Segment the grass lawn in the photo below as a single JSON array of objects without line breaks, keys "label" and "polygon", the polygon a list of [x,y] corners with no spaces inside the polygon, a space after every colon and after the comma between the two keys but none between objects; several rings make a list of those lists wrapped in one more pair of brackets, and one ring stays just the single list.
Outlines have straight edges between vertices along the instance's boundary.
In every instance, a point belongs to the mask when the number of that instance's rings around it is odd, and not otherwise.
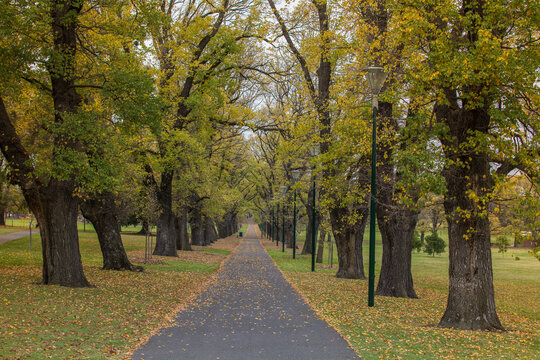
[{"label": "grass lawn", "polygon": [[[540,262],[527,253],[526,249],[509,249],[504,256],[493,249],[493,262],[497,308],[501,320],[508,331],[504,332],[476,332],[439,329],[435,327],[445,310],[448,284],[448,253],[433,257],[423,253],[414,253],[412,261],[415,286],[419,299],[400,299],[384,297],[375,297],[375,308],[367,308],[367,281],[338,279],[334,275],[337,269],[337,252],[334,248],[334,269],[317,266],[315,274],[310,272],[311,255],[301,255],[293,262],[291,248],[284,253],[271,242],[263,241],[269,253],[281,269],[286,277],[302,294],[319,314],[340,332],[350,343],[358,354],[365,359],[471,359],[516,359],[538,358],[540,351],[540,280]],[[380,267],[382,248],[379,240],[376,249],[376,273]],[[367,243],[364,247],[365,268],[367,272]],[[327,251],[326,247],[323,265],[327,264]]]},{"label": "grass lawn", "polygon": [[[33,236],[33,250],[29,252],[28,237],[0,245],[0,346],[0,359],[42,359],[46,358],[63,359],[71,358],[82,359],[122,359],[160,327],[167,324],[171,317],[203,289],[226,256],[239,241],[235,239],[221,240],[210,247],[189,252],[179,252],[179,258],[152,257],[159,264],[145,265],[145,272],[101,271],[102,259],[96,234],[88,231],[79,233],[83,266],[86,276],[94,287],[81,289],[39,285],[41,274],[41,250],[39,236]],[[140,258],[144,251],[144,236],[123,236],[125,247],[131,259]],[[227,242],[225,247],[219,245]]]}]

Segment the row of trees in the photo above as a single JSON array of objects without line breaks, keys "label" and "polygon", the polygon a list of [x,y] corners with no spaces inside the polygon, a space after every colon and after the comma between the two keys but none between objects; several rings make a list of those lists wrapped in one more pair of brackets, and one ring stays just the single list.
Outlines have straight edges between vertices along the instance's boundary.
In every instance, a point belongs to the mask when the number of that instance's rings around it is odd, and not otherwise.
[{"label": "row of trees", "polygon": [[105,269],[136,269],[128,260],[121,241],[118,206],[129,207],[143,222],[158,223],[155,255],[177,256],[176,249],[190,249],[186,222],[191,224],[192,244],[203,245],[236,231],[238,227],[237,215],[252,194],[244,179],[250,157],[245,152],[242,125],[249,113],[246,105],[250,100],[243,87],[250,77],[239,70],[245,65],[239,56],[254,34],[250,10],[244,2],[129,2],[52,0],[37,4],[19,0],[0,3],[0,73],[3,81],[0,87],[0,142],[5,159],[9,166],[9,180],[20,188],[28,205],[40,224],[43,253],[43,283],[70,286],[87,286],[80,258],[76,222],[79,211],[94,224],[103,252]]},{"label": "row of trees", "polygon": [[[519,171],[531,184],[525,216],[537,214],[538,154],[538,10],[532,0],[512,1],[502,4],[482,0],[440,1],[345,0],[341,1],[308,0],[291,3],[272,0],[190,0],[114,1],[50,0],[37,5],[24,1],[3,1],[0,5],[0,146],[10,169],[10,181],[18,185],[40,225],[43,248],[43,281],[47,284],[86,286],[78,248],[76,217],[79,209],[95,224],[104,253],[105,268],[132,268],[123,249],[116,215],[118,203],[128,204],[144,220],[157,223],[156,255],[176,256],[178,249],[189,249],[185,224],[190,221],[193,244],[202,244],[218,235],[223,236],[236,230],[237,215],[250,206],[267,219],[283,184],[290,201],[293,170],[300,170],[302,180],[295,184],[310,224],[328,223],[336,239],[339,262],[338,278],[364,278],[362,243],[369,212],[370,96],[364,77],[366,65],[381,65],[390,73],[379,102],[377,165],[377,220],[383,241],[383,257],[377,295],[416,298],[411,271],[412,242],[421,209],[429,194],[442,195],[450,242],[450,287],[447,310],[439,325],[469,329],[502,329],[495,310],[491,264],[489,215],[508,178]],[[313,181],[318,181],[320,209],[314,219],[311,215],[314,199],[308,189]],[[309,149],[315,143],[320,145],[320,155],[312,159]],[[302,252],[311,252],[309,240]]]},{"label": "row of trees", "polygon": [[[432,2],[420,1],[304,1],[294,5],[267,0],[274,20],[273,27],[277,41],[275,56],[280,58],[283,72],[296,68],[296,75],[287,75],[287,82],[274,84],[262,116],[280,127],[280,136],[259,134],[258,152],[264,155],[267,186],[260,211],[267,220],[273,207],[265,207],[269,200],[279,198],[279,186],[291,184],[291,171],[313,169],[310,176],[317,178],[320,190],[320,217],[327,216],[336,240],[339,258],[338,278],[363,278],[362,241],[369,211],[370,95],[363,77],[367,65],[383,66],[389,74],[379,103],[377,163],[377,221],[383,243],[383,256],[377,295],[415,298],[411,268],[412,242],[422,206],[439,195],[445,212],[434,222],[447,221],[450,256],[448,304],[439,326],[466,329],[503,329],[495,309],[491,257],[490,217],[495,220],[505,201],[515,198],[513,209],[520,212],[529,229],[538,229],[538,128],[538,11],[531,1],[509,1],[504,4],[478,0]],[[505,190],[516,178],[525,179],[525,191],[510,198]],[[307,149],[313,143],[320,144],[321,155],[310,160]],[[277,149],[268,155],[270,146]]]}]

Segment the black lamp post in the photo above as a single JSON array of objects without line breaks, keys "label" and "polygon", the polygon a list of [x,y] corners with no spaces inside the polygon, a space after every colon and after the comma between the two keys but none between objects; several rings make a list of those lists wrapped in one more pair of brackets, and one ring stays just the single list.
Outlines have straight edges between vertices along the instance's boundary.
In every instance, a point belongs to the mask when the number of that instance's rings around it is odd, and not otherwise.
[{"label": "black lamp post", "polygon": [[283,186],[281,187],[283,203],[282,214],[282,252],[286,251],[285,250],[285,211],[286,207],[285,205],[287,189],[288,189],[287,186]]},{"label": "black lamp post", "polygon": [[367,78],[372,92],[373,110],[372,146],[371,181],[370,217],[369,257],[368,297],[368,306],[373,308],[374,304],[375,259],[375,229],[376,207],[376,127],[376,123],[378,103],[378,95],[386,79],[387,75],[382,67],[370,67],[366,69],[367,71]]},{"label": "black lamp post", "polygon": [[[316,191],[315,172],[316,167],[314,163],[312,171],[313,177],[313,184],[312,193],[313,197],[312,210],[312,252],[311,271],[314,272],[315,270],[315,264],[316,242]],[[320,144],[315,144],[310,147],[310,152],[313,157],[317,157],[320,152]]]},{"label": "black lamp post", "polygon": [[[293,259],[295,259],[296,253],[296,226],[297,216],[296,211],[297,213],[296,206],[296,197],[297,193],[296,192],[296,187],[294,190],[293,212]],[[298,180],[300,175],[300,171],[298,170],[293,170],[292,173],[293,183],[295,184]]]}]

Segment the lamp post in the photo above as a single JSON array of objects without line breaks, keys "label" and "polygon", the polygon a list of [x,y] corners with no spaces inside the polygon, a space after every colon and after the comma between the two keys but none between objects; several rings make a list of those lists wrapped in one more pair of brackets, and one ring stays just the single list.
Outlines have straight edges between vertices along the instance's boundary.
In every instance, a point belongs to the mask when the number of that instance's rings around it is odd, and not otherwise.
[{"label": "lamp post", "polygon": [[[295,259],[296,253],[296,220],[297,222],[296,213],[296,187],[294,190],[293,212],[293,259]],[[295,185],[298,180],[300,175],[300,171],[298,170],[293,170],[292,173],[293,182]]]},{"label": "lamp post", "polygon": [[378,103],[378,95],[386,79],[387,75],[382,67],[370,67],[365,70],[367,70],[367,79],[371,88],[372,96],[373,119],[372,138],[371,186],[370,213],[370,226],[369,249],[369,266],[368,289],[368,306],[373,307],[374,306],[375,254],[375,235],[376,201],[376,123]]},{"label": "lamp post", "polygon": [[282,196],[283,201],[282,216],[282,252],[286,251],[285,250],[285,207],[286,209],[285,202],[286,198],[287,186],[281,186]]},{"label": "lamp post", "polygon": [[[275,236],[275,208],[273,204],[272,205],[272,213],[271,228],[270,237],[273,243]],[[271,202],[275,201],[274,200],[273,196],[271,199]]]},{"label": "lamp post", "polygon": [[[313,182],[312,193],[313,197],[312,210],[312,237],[311,242],[312,240],[311,267],[311,271],[314,272],[315,270],[315,263],[316,241],[316,191],[315,172],[316,167],[314,163],[312,171],[313,171]],[[320,144],[315,144],[310,147],[310,152],[313,157],[317,157],[320,152]]]}]

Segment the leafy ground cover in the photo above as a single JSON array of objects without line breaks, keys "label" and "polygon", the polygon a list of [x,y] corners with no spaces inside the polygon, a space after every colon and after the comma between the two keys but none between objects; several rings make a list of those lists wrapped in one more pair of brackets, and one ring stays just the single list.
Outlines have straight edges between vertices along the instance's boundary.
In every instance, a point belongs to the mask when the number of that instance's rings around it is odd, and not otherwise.
[{"label": "leafy ground cover", "polygon": [[[174,315],[208,284],[219,265],[239,242],[235,236],[221,240],[206,249],[198,248],[191,252],[179,252],[179,259],[153,257],[153,265],[145,265],[145,271],[139,273],[100,270],[102,258],[95,233],[86,231],[79,234],[82,259],[86,276],[94,287],[82,289],[40,285],[41,255],[39,236],[35,236],[31,252],[28,246],[28,237],[0,245],[0,359],[42,359],[47,358],[108,359],[123,358],[148,338],[158,329],[168,323]],[[124,243],[129,256],[135,263],[144,258],[144,236],[124,236]]]},{"label": "leafy ground cover", "polygon": [[[540,263],[523,249],[510,249],[504,256],[493,250],[494,273],[498,313],[508,332],[475,332],[440,329],[435,326],[445,310],[448,282],[447,276],[448,262],[447,253],[433,257],[423,253],[413,253],[413,275],[419,299],[398,299],[386,297],[376,297],[374,308],[367,308],[367,281],[338,279],[334,275],[337,268],[330,269],[326,266],[318,265],[314,274],[310,272],[311,256],[301,255],[293,262],[290,248],[284,254],[271,241],[262,242],[285,276],[299,291],[318,313],[340,332],[350,343],[358,354],[365,359],[463,359],[467,358],[490,359],[538,358],[540,347],[540,296],[538,289],[540,285]],[[380,243],[376,250],[377,262],[380,265],[382,249]]]}]

